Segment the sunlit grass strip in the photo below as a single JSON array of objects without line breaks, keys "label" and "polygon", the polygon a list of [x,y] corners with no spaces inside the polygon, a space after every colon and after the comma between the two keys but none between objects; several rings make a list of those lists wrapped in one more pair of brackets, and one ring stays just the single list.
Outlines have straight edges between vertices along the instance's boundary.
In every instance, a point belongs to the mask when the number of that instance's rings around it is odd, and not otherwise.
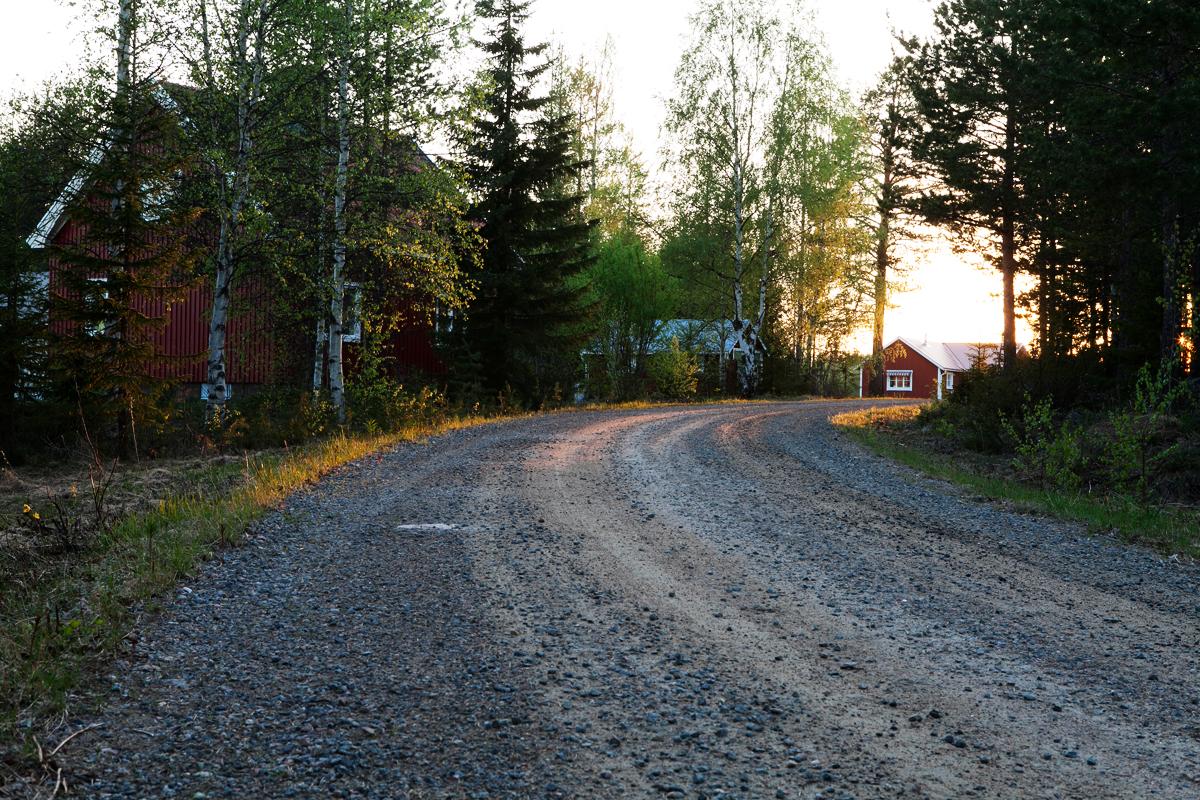
[{"label": "sunlit grass strip", "polygon": [[1011,503],[1019,509],[1084,524],[1094,533],[1116,534],[1126,541],[1147,544],[1169,555],[1181,554],[1200,559],[1200,515],[1138,504],[1129,500],[1113,498],[1098,498],[1076,493],[1042,489],[1012,480],[984,475],[947,463],[945,456],[902,444],[897,435],[885,432],[882,424],[914,418],[919,407],[905,406],[838,415],[831,420],[845,433],[879,454],[928,475],[968,488],[982,496]]}]

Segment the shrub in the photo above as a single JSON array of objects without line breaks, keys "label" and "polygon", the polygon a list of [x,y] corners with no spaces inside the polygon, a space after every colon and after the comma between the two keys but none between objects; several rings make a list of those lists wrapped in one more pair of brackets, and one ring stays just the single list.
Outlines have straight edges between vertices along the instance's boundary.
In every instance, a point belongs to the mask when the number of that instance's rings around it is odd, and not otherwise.
[{"label": "shrub", "polygon": [[1131,400],[1127,407],[1108,415],[1113,430],[1104,450],[1104,462],[1114,485],[1124,491],[1131,491],[1142,501],[1147,500],[1152,481],[1160,466],[1178,450],[1182,444],[1173,410],[1187,395],[1187,385],[1175,380],[1171,364],[1164,364],[1155,370],[1148,363],[1139,372]]},{"label": "shrub", "polygon": [[1027,397],[1048,398],[1053,408],[1093,411],[1103,408],[1112,401],[1112,386],[1107,380],[1103,369],[1093,358],[1080,355],[1072,359],[1053,360],[1049,359],[1021,360],[1010,369],[1003,371],[991,366],[976,368],[965,374],[937,414],[954,428],[956,440],[968,448],[990,453],[1007,452],[1012,443],[1001,419],[1019,419]]},{"label": "shrub", "polygon": [[652,355],[648,360],[648,372],[656,387],[658,393],[665,398],[673,400],[688,400],[696,395],[698,384],[699,363],[695,355],[681,348],[677,338],[672,338],[669,349]]},{"label": "shrub", "polygon": [[404,386],[376,373],[364,371],[347,386],[348,423],[355,429],[371,433],[397,430],[408,425],[433,422],[444,418],[448,412],[445,395],[426,386],[412,392]]},{"label": "shrub", "polygon": [[1035,403],[1027,394],[1018,417],[1014,421],[1000,412],[1000,422],[1016,453],[1013,465],[1023,477],[1036,482],[1044,488],[1054,488],[1073,491],[1078,489],[1081,481],[1080,474],[1086,463],[1081,442],[1081,431],[1069,423],[1058,426],[1055,421],[1051,400],[1047,397]]}]

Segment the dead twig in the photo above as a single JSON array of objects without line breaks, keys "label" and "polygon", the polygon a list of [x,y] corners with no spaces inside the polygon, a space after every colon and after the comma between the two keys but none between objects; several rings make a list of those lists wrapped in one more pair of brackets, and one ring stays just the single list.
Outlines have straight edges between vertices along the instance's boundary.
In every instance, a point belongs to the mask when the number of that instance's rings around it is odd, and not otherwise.
[{"label": "dead twig", "polygon": [[49,754],[49,758],[53,758],[63,747],[75,738],[89,731],[102,727],[102,723],[96,723],[80,729],[69,735],[60,742]]}]

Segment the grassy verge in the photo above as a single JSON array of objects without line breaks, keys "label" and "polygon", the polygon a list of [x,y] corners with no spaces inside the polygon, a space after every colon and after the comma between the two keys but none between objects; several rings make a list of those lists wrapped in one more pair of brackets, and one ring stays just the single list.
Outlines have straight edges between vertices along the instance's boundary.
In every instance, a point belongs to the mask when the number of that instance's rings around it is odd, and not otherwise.
[{"label": "grassy verge", "polygon": [[1042,489],[989,469],[982,461],[956,458],[953,453],[937,452],[923,445],[921,437],[913,435],[920,406],[877,407],[835,416],[833,421],[842,431],[876,453],[928,475],[962,486],[986,498],[1008,502],[1020,510],[1034,512],[1084,524],[1090,531],[1114,535],[1126,541],[1148,545],[1166,554],[1200,558],[1200,517],[1197,513],[1138,504],[1126,498],[1096,497],[1078,493]]}]

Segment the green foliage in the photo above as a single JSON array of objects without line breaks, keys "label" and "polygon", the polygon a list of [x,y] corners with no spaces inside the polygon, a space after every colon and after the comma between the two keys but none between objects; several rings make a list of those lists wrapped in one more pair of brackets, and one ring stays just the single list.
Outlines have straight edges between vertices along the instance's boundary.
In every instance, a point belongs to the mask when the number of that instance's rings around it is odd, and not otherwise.
[{"label": "green foliage", "polygon": [[672,338],[668,349],[653,354],[648,361],[649,374],[658,394],[670,400],[688,400],[694,398],[697,392],[699,367],[698,360],[694,354],[683,349],[677,338]]},{"label": "green foliage", "polygon": [[89,169],[88,199],[75,205],[73,215],[85,234],[79,240],[50,248],[50,256],[58,260],[57,281],[51,292],[51,313],[64,324],[53,337],[53,367],[61,394],[75,399],[85,416],[100,423],[95,433],[112,436],[122,457],[133,456],[138,427],[154,423],[161,412],[164,385],[147,374],[158,358],[152,335],[167,324],[170,305],[192,281],[198,249],[188,238],[200,212],[180,201],[180,186],[189,170],[188,158],[178,144],[179,120],[158,101],[150,84],[138,83],[111,97],[101,109],[110,129],[98,164],[80,166]]},{"label": "green foliage", "polygon": [[[936,404],[922,413],[921,421],[932,430],[966,447],[992,453],[1013,453],[1013,465],[1022,478],[1041,487],[1129,498],[1129,502],[1148,503],[1158,498],[1194,502],[1200,482],[1200,452],[1194,399],[1171,361],[1143,368],[1125,394],[1117,386],[1100,393],[1094,370],[1080,370],[1079,360],[1069,360],[1052,370],[1047,363],[1026,363],[1009,372],[975,371],[962,380],[948,402]],[[1054,408],[1070,410],[1065,414],[1054,414]]]},{"label": "green foliage", "polygon": [[1126,408],[1109,413],[1113,433],[1105,445],[1103,459],[1114,485],[1125,491],[1132,491],[1141,502],[1147,500],[1158,468],[1181,447],[1181,442],[1171,429],[1174,419],[1171,412],[1187,397],[1187,387],[1175,378],[1173,365],[1168,361],[1155,370],[1148,363],[1139,371],[1132,397]]},{"label": "green foliage", "polygon": [[761,352],[753,340],[767,341],[771,352],[787,354],[809,370],[830,351],[837,351],[854,328],[866,319],[864,297],[874,284],[866,260],[873,246],[870,230],[861,221],[870,215],[860,185],[875,166],[868,162],[861,113],[835,81],[829,58],[801,4],[708,0],[693,18],[693,38],[676,71],[676,95],[668,101],[669,156],[679,190],[672,201],[674,219],[664,247],[664,260],[685,285],[686,305],[696,308],[687,316],[729,320],[738,333],[742,355],[735,360],[739,392],[752,395],[762,387]]},{"label": "green foliage", "polygon": [[[926,189],[909,204],[930,221],[959,236],[965,246],[977,250],[982,238],[990,244],[990,260],[1006,272],[1006,290],[1016,270],[1028,270],[1037,284],[1016,302],[1036,315],[1039,355],[1056,359],[1097,352],[1103,356],[1103,369],[1124,381],[1149,361],[1179,354],[1180,341],[1195,343],[1195,332],[1185,330],[1189,315],[1194,321],[1200,276],[1193,247],[1200,225],[1195,209],[1200,185],[1200,132],[1189,121],[1200,115],[1200,6],[1194,3],[1129,0],[1042,3],[993,0],[943,0],[936,9],[936,33],[925,41],[908,43],[910,89],[917,105],[905,135],[924,175]],[[1005,299],[1007,322],[1011,331],[1012,299]]]},{"label": "green foliage", "polygon": [[1001,412],[1001,424],[1015,450],[1016,455],[1013,464],[1022,476],[1043,487],[1069,491],[1078,489],[1081,483],[1080,472],[1086,461],[1081,444],[1081,431],[1069,424],[1056,425],[1051,399],[1045,398],[1036,402],[1027,395],[1019,417],[1010,420]]},{"label": "green foliage", "polygon": [[1200,555],[1200,518],[1196,513],[1136,504],[1119,497],[1095,496],[1074,491],[1049,490],[959,466],[955,459],[948,459],[944,452],[932,452],[867,426],[854,426],[843,428],[857,439],[883,455],[933,476],[964,486],[984,496],[1014,503],[1021,508],[1079,522],[1098,532],[1106,534],[1117,532],[1128,541],[1144,543],[1170,554],[1186,553],[1195,556]]},{"label": "green foliage", "polygon": [[479,16],[491,27],[483,48],[487,60],[482,80],[484,87],[481,107],[463,137],[464,165],[475,200],[468,216],[482,222],[480,233],[486,244],[481,269],[474,275],[480,287],[468,317],[458,330],[466,340],[464,351],[477,353],[486,391],[495,397],[510,383],[523,403],[537,407],[551,397],[555,386],[573,386],[579,366],[579,351],[590,336],[587,284],[579,278],[591,262],[590,224],[581,217],[582,198],[568,189],[583,166],[571,157],[571,121],[547,106],[547,98],[536,95],[536,87],[548,65],[542,59],[546,46],[526,46],[521,29],[527,16],[528,3],[511,0],[485,0],[478,5]]},{"label": "green foliage", "polygon": [[407,427],[436,423],[446,418],[448,411],[445,395],[426,386],[413,391],[386,378],[375,364],[367,364],[350,381],[347,387],[348,422],[354,429],[372,434],[401,430]]},{"label": "green foliage", "polygon": [[29,246],[28,239],[47,207],[69,181],[85,157],[96,130],[96,110],[99,100],[94,86],[78,79],[48,86],[36,94],[14,98],[0,116],[0,448],[15,462],[37,454],[76,426],[75,398],[54,397],[49,372],[49,336],[44,278],[46,257]]},{"label": "green foliage", "polygon": [[[644,242],[631,232],[625,231],[616,236],[602,240],[597,247],[597,260],[588,273],[588,280],[597,299],[601,329],[595,349],[603,355],[606,393],[590,395],[608,399],[633,399],[641,394],[647,356],[659,332],[662,321],[674,317],[679,301],[678,282],[666,272],[659,256],[649,252]],[[591,375],[592,381],[598,381],[601,376]]]}]

